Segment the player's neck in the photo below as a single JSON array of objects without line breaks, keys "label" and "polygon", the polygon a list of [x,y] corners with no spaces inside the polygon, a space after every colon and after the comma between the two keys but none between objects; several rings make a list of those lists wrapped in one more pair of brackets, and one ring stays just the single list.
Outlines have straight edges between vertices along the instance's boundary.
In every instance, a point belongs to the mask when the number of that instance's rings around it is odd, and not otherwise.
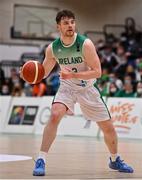
[{"label": "player's neck", "polygon": [[61,40],[63,44],[63,45],[68,46],[72,45],[72,43],[73,45],[76,39],[77,33],[73,33],[75,34],[71,37],[65,37],[61,36]]}]

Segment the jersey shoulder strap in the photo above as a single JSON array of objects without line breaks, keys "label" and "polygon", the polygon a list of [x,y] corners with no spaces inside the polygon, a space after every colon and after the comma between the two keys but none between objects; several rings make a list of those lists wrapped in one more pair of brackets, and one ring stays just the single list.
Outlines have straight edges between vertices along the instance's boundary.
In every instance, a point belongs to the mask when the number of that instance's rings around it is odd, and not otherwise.
[{"label": "jersey shoulder strap", "polygon": [[76,42],[75,42],[77,49],[77,51],[81,51],[82,53],[82,50],[84,42],[87,38],[87,37],[83,35],[77,34]]}]

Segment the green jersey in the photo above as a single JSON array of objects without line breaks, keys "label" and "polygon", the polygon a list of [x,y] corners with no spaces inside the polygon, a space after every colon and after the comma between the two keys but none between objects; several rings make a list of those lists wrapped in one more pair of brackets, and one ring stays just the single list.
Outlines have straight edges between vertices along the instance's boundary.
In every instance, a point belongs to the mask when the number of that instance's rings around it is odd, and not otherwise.
[{"label": "green jersey", "polygon": [[[78,34],[77,33],[74,42],[70,45],[68,46],[64,45],[60,38],[56,39],[52,44],[52,50],[54,58],[55,58],[59,65],[61,69],[63,68],[67,68],[75,72],[80,72],[85,71],[89,69],[84,60],[83,51],[83,45],[86,39],[87,39],[85,36]],[[63,81],[69,84],[69,83],[73,84],[71,83],[81,86],[86,86],[88,81],[88,80],[86,81],[78,79],[74,79],[66,80],[61,79],[61,81]]]}]

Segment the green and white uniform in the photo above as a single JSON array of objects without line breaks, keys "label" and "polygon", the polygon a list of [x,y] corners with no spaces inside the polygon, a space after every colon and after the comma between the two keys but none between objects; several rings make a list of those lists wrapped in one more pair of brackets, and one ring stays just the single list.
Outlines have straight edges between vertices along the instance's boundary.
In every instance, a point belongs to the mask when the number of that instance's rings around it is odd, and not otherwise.
[{"label": "green and white uniform", "polygon": [[[110,119],[110,116],[105,104],[103,102],[99,92],[98,89],[93,86],[94,80],[95,79],[86,80],[76,79],[72,79],[66,80],[60,79],[60,86],[58,91],[55,97],[54,102],[59,102],[64,104],[68,107],[69,111],[69,112],[74,113],[74,105],[77,101],[80,105],[80,106],[85,118],[89,120],[102,121]],[[60,38],[56,39],[52,44],[52,50],[54,58],[55,58],[59,65],[61,69],[63,68],[67,68],[75,72],[81,72],[89,70],[89,68],[86,63],[83,54],[83,47],[84,43],[87,38],[86,37],[79,34],[76,34],[75,40],[74,41],[71,45],[67,46],[65,46],[62,42]]]},{"label": "green and white uniform", "polygon": [[[81,35],[77,34],[75,40],[71,45],[67,46],[64,45],[60,39],[60,38],[54,41],[52,45],[53,54],[56,60],[60,66],[61,70],[63,68],[67,68],[75,72],[79,72],[88,70],[88,68],[85,63],[82,51],[83,51],[83,45],[86,39],[86,37]],[[92,80],[88,80],[88,81],[76,79],[73,79],[69,80],[60,80],[72,85],[83,86],[87,86],[90,81],[92,82]]]}]

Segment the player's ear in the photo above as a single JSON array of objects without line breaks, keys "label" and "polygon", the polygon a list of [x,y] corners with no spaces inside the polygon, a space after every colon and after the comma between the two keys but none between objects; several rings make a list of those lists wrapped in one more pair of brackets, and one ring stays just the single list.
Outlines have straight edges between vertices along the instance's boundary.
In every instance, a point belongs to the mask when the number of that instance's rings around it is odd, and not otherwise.
[{"label": "player's ear", "polygon": [[57,29],[59,32],[59,24],[57,24]]}]

